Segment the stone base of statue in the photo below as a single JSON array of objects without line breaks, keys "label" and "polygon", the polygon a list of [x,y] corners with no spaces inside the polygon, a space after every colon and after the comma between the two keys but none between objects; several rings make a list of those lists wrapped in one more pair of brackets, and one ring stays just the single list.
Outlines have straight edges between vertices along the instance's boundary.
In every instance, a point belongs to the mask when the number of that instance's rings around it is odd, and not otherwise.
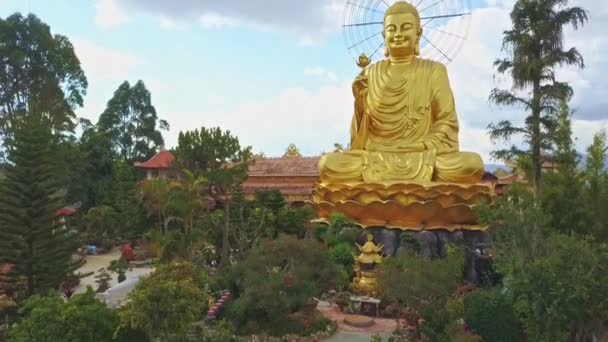
[{"label": "stone base of statue", "polygon": [[434,230],[439,229],[451,231],[462,230],[471,230],[482,231],[487,228],[478,222],[478,218],[473,209],[479,202],[490,202],[494,194],[492,186],[485,184],[465,184],[430,182],[385,182],[379,183],[339,184],[317,184],[313,191],[313,204],[316,208],[319,218],[316,222],[325,222],[333,214],[340,213],[364,228],[378,226],[413,231]]}]

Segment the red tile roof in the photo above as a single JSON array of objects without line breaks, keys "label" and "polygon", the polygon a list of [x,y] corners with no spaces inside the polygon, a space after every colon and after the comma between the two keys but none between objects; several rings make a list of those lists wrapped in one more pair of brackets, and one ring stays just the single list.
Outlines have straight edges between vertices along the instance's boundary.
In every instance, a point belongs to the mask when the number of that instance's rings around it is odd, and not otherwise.
[{"label": "red tile roof", "polygon": [[506,184],[510,184],[515,182],[519,179],[518,175],[514,174],[510,174],[503,177],[500,177],[498,180],[499,183]]},{"label": "red tile roof", "polygon": [[319,176],[318,166],[319,156],[310,157],[288,156],[283,157],[256,157],[253,165],[249,169],[248,177],[291,176]]},{"label": "red tile roof", "polygon": [[10,273],[15,265],[11,263],[6,263],[0,266],[0,273],[5,274],[6,274]]},{"label": "red tile roof", "polygon": [[145,169],[169,169],[171,165],[175,158],[171,152],[167,150],[161,149],[159,152],[147,161],[141,163],[137,161],[134,165],[135,167]]},{"label": "red tile roof", "polygon": [[58,210],[57,210],[56,214],[59,216],[70,216],[74,215],[77,211],[76,209],[67,207],[65,207]]}]

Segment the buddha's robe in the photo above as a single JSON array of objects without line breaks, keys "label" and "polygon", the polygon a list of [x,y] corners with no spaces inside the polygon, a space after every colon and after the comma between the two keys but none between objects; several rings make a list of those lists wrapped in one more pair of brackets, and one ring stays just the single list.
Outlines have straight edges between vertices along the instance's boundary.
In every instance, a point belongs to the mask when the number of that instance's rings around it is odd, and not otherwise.
[{"label": "buddha's robe", "polygon": [[459,152],[458,132],[459,128],[453,95],[445,66],[437,62],[416,58],[410,65],[395,67],[387,60],[382,60],[365,69],[353,84],[353,92],[355,96],[355,111],[352,122],[350,151],[330,153],[323,156],[318,164],[322,183],[348,183],[394,181],[439,181],[459,183],[477,183],[483,175],[483,163],[479,155],[469,152]]}]

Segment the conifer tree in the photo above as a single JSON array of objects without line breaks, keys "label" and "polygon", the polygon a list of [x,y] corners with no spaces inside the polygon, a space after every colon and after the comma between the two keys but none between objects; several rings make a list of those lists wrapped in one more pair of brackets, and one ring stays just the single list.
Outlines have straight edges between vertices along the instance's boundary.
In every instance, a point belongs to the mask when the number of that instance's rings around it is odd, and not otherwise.
[{"label": "conifer tree", "polygon": [[583,57],[575,47],[566,49],[564,45],[564,32],[566,27],[571,26],[576,30],[588,21],[587,12],[581,7],[567,7],[569,0],[517,0],[511,13],[512,29],[503,32],[503,49],[509,54],[508,58],[499,59],[494,62],[499,74],[510,75],[514,86],[509,90],[495,88],[491,91],[490,100],[498,105],[505,106],[519,105],[525,108],[527,116],[521,125],[516,125],[507,119],[488,126],[491,139],[504,139],[508,141],[515,135],[523,136],[527,148],[522,149],[515,145],[508,149],[493,152],[494,157],[498,159],[510,159],[524,155],[530,158],[532,163],[532,183],[537,195],[541,189],[543,153],[550,148],[551,133],[556,124],[555,117],[561,100],[572,98],[573,90],[567,82],[561,82],[556,79],[555,70],[561,66],[571,66],[584,67]]},{"label": "conifer tree", "polygon": [[575,149],[572,136],[571,121],[571,112],[567,102],[563,99],[556,120],[556,128],[553,135],[555,149],[552,158],[556,165],[555,172],[547,173],[543,179],[544,189],[542,195],[544,208],[551,214],[551,226],[558,231],[565,233],[577,233],[584,234],[589,233],[589,218],[585,209],[580,203],[584,203],[583,184],[583,176],[579,167],[580,157]]},{"label": "conifer tree", "polygon": [[71,258],[78,244],[77,235],[67,229],[60,221],[57,213],[63,204],[61,185],[58,183],[56,158],[53,147],[55,139],[46,118],[39,115],[29,115],[18,122],[14,135],[10,142],[9,165],[0,184],[0,263],[13,265],[9,275],[14,278],[26,279],[25,292],[28,296],[37,293],[45,294],[52,289],[57,289],[66,276],[78,266]]}]

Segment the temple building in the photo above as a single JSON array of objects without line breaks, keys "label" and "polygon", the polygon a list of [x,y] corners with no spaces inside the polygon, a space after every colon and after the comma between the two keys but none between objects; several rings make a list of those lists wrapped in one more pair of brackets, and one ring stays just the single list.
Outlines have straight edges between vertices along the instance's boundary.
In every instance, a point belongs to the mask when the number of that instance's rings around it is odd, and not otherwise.
[{"label": "temple building", "polygon": [[[281,157],[266,157],[262,155],[255,155],[253,164],[249,168],[248,177],[242,187],[247,198],[252,199],[256,190],[279,190],[283,195],[286,201],[294,205],[301,205],[312,199],[312,193],[314,186],[319,180],[318,162],[321,156],[302,156],[293,144],[288,147],[285,154]],[[140,163],[135,163],[135,167],[145,171],[146,179],[153,179],[159,177],[166,177],[170,173],[171,165],[175,157],[169,150],[162,149],[147,161]],[[510,174],[504,177],[497,177],[487,172],[481,182],[493,183],[497,194],[502,194],[505,187],[514,182],[521,181],[520,177],[514,174]]]},{"label": "temple building", "polygon": [[146,174],[146,179],[150,180],[156,178],[166,178],[171,168],[171,164],[175,159],[174,155],[169,151],[164,149],[164,147],[161,147],[160,151],[147,161],[141,163],[137,162],[133,165],[137,168],[144,170]]},{"label": "temple building", "polygon": [[287,202],[294,204],[302,204],[312,198],[312,190],[314,186],[319,180],[319,174],[317,165],[320,157],[286,156],[273,158],[261,157],[256,157],[254,163],[250,168],[248,177],[243,186],[245,195],[252,198],[256,190],[267,190],[276,189],[280,190]]},{"label": "temple building", "polygon": [[[271,190],[276,189],[280,191],[287,202],[296,205],[304,204],[304,202],[311,199],[314,184],[319,181],[318,164],[320,156],[309,157],[301,156],[296,147],[292,143],[282,157],[265,157],[261,155],[255,156],[253,164],[249,168],[248,177],[242,187],[247,198],[253,198],[256,190]],[[171,169],[171,165],[175,158],[170,151],[162,149],[146,162],[135,163],[135,167],[145,171],[146,179],[152,179],[160,177],[167,177]]]}]

